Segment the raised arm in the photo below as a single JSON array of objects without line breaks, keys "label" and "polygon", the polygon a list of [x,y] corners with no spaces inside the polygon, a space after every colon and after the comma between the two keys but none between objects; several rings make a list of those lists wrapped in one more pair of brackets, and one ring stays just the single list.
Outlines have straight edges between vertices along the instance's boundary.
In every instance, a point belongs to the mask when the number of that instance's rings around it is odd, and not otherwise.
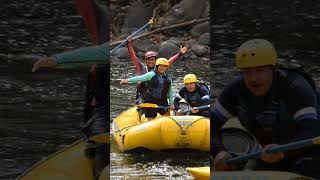
[{"label": "raised arm", "polygon": [[177,54],[173,56],[168,60],[169,64],[170,67],[175,61],[179,59],[181,55],[185,54],[188,50],[188,47],[185,45],[184,47],[180,46],[180,50]]},{"label": "raised arm", "polygon": [[142,74],[142,68],[143,64],[141,63],[137,57],[135,52],[132,46],[131,38],[129,38],[128,41],[127,45],[130,57],[130,58],[132,61],[135,67],[137,74],[140,75]]}]

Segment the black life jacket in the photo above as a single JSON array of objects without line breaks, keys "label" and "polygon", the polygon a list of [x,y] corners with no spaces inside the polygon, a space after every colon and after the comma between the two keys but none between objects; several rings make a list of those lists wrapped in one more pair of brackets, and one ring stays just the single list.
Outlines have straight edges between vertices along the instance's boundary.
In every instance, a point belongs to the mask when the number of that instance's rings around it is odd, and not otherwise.
[{"label": "black life jacket", "polygon": [[189,92],[185,86],[182,90],[183,96],[183,97],[188,103],[191,107],[197,107],[201,106],[203,101],[201,95],[200,96],[200,91],[203,86],[206,88],[208,87],[203,83],[199,84],[201,83],[196,83],[196,86],[194,91],[193,92]]},{"label": "black life jacket", "polygon": [[283,101],[286,96],[289,83],[290,79],[295,77],[294,72],[300,75],[306,79],[314,89],[317,94],[316,89],[315,83],[311,77],[305,72],[300,68],[290,68],[290,66],[284,66],[280,65],[279,69],[276,70],[275,74],[276,82],[272,86],[269,94],[265,97],[255,97],[249,95],[245,97],[238,97],[239,106],[237,107],[238,111],[238,117],[242,125],[247,129],[253,134],[260,140],[262,144],[267,144],[271,142],[280,144],[286,142],[290,138],[290,134],[294,134],[297,129],[296,123],[292,114],[288,111],[286,103]]},{"label": "black life jacket", "polygon": [[[148,84],[149,81],[145,82],[142,82],[137,85],[136,94],[136,99],[137,101],[140,97],[140,96],[145,94],[147,92],[145,92],[147,88]],[[148,68],[148,66],[145,66],[147,70],[146,74],[147,73],[153,70],[153,69]]]},{"label": "black life jacket", "polygon": [[90,71],[88,77],[88,78],[85,95],[84,119],[84,122],[87,122],[89,118],[90,118],[95,107],[96,106],[101,106],[107,104],[109,99],[110,94],[109,91],[110,87],[108,77],[109,79],[109,64],[100,64],[95,67],[93,66]]},{"label": "black life jacket", "polygon": [[[157,74],[156,75],[152,77],[153,78],[149,81],[145,82],[144,87],[145,85],[144,94],[145,98],[151,98],[157,100],[161,100],[165,101],[167,98],[167,94],[171,85],[171,81],[170,77],[166,74],[165,74],[161,76],[155,71],[157,70],[151,70],[153,71]],[[163,82],[163,84],[160,83]],[[164,79],[161,79],[162,78]]]}]

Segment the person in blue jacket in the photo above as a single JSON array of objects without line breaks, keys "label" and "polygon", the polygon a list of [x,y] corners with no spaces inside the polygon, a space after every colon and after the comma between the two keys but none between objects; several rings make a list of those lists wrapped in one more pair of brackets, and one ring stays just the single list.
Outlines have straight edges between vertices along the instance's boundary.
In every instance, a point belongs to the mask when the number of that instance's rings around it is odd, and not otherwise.
[{"label": "person in blue jacket", "polygon": [[210,116],[209,109],[201,110],[200,110],[196,107],[198,107],[210,104],[209,91],[208,87],[204,84],[203,83],[199,83],[197,78],[196,75],[192,74],[188,74],[183,77],[184,86],[178,92],[175,97],[174,101],[174,105],[176,112],[177,110],[176,115],[182,115],[182,111],[179,105],[180,100],[184,100],[192,107],[191,114],[192,115],[199,115],[203,116],[208,117]]}]

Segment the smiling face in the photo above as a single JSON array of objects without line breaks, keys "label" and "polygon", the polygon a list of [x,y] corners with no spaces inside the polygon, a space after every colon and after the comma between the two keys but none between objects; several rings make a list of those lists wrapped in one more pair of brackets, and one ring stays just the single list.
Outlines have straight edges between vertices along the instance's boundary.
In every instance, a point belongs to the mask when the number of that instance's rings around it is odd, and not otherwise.
[{"label": "smiling face", "polygon": [[197,83],[186,83],[185,86],[187,88],[188,92],[193,92],[195,90],[196,84]]},{"label": "smiling face", "polygon": [[250,92],[256,96],[265,96],[271,87],[273,79],[273,74],[274,70],[273,67],[268,65],[269,66],[262,66],[250,68],[242,68],[241,70],[244,77],[244,81],[246,86],[250,91]]},{"label": "smiling face", "polygon": [[164,74],[165,72],[168,68],[168,66],[162,65],[158,65],[158,66],[157,70],[159,74]]},{"label": "smiling face", "polygon": [[148,68],[153,68],[155,66],[156,62],[156,57],[150,57],[146,59],[146,64]]}]

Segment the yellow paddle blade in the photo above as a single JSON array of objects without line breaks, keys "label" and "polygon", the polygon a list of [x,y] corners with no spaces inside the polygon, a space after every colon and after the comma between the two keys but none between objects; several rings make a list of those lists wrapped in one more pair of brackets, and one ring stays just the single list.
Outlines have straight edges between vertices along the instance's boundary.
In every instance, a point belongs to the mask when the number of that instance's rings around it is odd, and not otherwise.
[{"label": "yellow paddle blade", "polygon": [[157,104],[147,103],[142,103],[144,104],[139,104],[138,107],[149,108],[158,108],[158,105]]},{"label": "yellow paddle blade", "polygon": [[313,140],[313,144],[315,144],[319,145],[320,143],[320,136],[313,138],[312,142]]},{"label": "yellow paddle blade", "polygon": [[189,167],[185,169],[187,170],[186,171],[192,175],[195,179],[200,180],[209,180],[210,178],[210,167],[192,167],[194,168]]},{"label": "yellow paddle blade", "polygon": [[110,142],[110,134],[108,133],[101,133],[103,134],[98,134],[93,136],[88,139],[92,141],[93,141],[97,143],[105,144],[109,144]]}]

